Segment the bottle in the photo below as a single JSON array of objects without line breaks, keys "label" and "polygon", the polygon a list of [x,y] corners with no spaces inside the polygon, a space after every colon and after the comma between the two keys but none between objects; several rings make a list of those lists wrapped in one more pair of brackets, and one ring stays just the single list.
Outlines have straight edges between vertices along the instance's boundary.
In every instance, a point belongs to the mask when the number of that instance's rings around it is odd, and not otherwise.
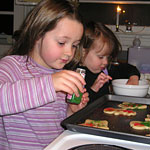
[{"label": "bottle", "polygon": [[[67,97],[67,102],[69,103],[76,104],[80,104],[82,97],[83,93],[80,92],[80,90],[78,90],[79,92],[79,97],[78,97],[74,94],[72,95],[68,94]],[[78,68],[77,67],[76,72],[80,73],[83,78],[85,78],[86,71],[84,70],[86,69]]]},{"label": "bottle", "polygon": [[141,42],[139,36],[138,35],[134,38],[133,43],[134,48],[135,47],[139,47],[141,44]]},{"label": "bottle", "polygon": [[126,26],[126,32],[132,32],[132,26],[130,22],[128,22]]}]

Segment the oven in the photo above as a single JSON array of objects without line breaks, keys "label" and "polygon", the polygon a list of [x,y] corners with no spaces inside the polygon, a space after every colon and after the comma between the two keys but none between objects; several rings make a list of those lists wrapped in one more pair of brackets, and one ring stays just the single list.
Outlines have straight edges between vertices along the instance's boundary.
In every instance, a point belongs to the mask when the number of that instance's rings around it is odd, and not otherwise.
[{"label": "oven", "polygon": [[[82,147],[82,149],[80,150],[84,150],[82,146],[94,144],[105,144],[120,147],[120,150],[125,148],[131,150],[150,150],[150,145],[148,144],[144,144],[142,143],[129,141],[118,139],[106,137],[93,135],[89,134],[79,133],[67,130],[66,129],[63,133],[50,144],[43,150],[68,150],[77,147]],[[112,148],[110,149],[109,147],[109,150],[113,150]],[[95,150],[97,149],[93,149],[91,150]],[[84,149],[87,150],[87,149],[88,148]],[[90,150],[89,148],[88,150]]]}]

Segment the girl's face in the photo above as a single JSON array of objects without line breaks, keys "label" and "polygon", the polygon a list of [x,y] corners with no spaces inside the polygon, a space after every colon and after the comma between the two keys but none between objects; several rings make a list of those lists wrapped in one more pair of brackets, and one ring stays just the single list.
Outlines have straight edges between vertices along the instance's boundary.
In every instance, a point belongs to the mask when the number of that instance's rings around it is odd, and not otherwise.
[{"label": "girl's face", "polygon": [[90,71],[94,73],[98,73],[107,67],[108,63],[108,58],[111,53],[111,51],[109,45],[108,40],[104,39],[106,38],[101,37],[101,38],[96,39],[90,49],[88,53],[86,55],[86,50],[83,51],[85,51],[84,53],[85,55],[83,57],[83,65],[87,67]]},{"label": "girl's face", "polygon": [[74,20],[67,18],[63,18],[63,19],[59,21],[56,27],[51,31],[47,32],[43,38],[38,40],[36,43],[34,48],[31,54],[31,57],[39,64],[47,68],[62,69],[64,66],[65,65],[71,61],[79,44],[83,34],[83,25],[75,20]]}]

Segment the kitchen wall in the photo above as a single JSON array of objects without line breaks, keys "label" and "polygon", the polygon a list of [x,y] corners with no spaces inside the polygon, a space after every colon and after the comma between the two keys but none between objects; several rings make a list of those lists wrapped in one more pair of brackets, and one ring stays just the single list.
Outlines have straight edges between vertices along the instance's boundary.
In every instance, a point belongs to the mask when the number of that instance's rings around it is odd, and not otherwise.
[{"label": "kitchen wall", "polygon": [[149,47],[150,49],[150,27],[148,26],[134,26],[132,27],[132,31],[130,32],[126,32],[126,27],[125,25],[119,26],[119,32],[116,32],[116,26],[114,25],[107,25],[115,34],[119,40],[122,46],[122,52],[120,52],[119,56],[121,60],[127,61],[128,49],[133,46],[133,41],[136,36],[138,36],[140,39],[142,48],[143,47]]},{"label": "kitchen wall", "polygon": [[141,42],[141,46],[143,46],[150,47],[150,27],[146,26],[134,26],[133,25],[132,30],[131,32],[127,32],[126,30],[126,26],[119,26],[119,32],[116,32],[115,26],[111,25],[108,25],[109,28],[113,31],[120,41],[122,45],[123,49],[123,51],[127,51],[129,47],[131,47],[133,45],[133,41],[136,36],[138,36],[140,38]]}]

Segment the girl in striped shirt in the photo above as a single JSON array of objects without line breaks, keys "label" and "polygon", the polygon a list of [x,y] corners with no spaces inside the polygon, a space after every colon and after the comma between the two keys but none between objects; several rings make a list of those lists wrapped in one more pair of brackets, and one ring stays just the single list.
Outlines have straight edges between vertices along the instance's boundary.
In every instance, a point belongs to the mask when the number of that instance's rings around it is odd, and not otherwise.
[{"label": "girl in striped shirt", "polygon": [[[65,65],[71,61],[78,63],[80,56],[80,49],[82,42],[83,30],[84,30],[82,22],[78,14],[76,6],[71,4],[67,1],[63,0],[42,0],[31,12],[24,21],[20,29],[20,34],[18,39],[6,56],[0,60],[0,93],[1,97],[0,102],[0,150],[42,150],[60,134],[64,130],[60,125],[61,121],[65,119],[69,115],[85,107],[89,99],[88,94],[84,88],[85,82],[81,75],[73,71],[63,70],[64,65]],[[83,94],[82,100],[79,105],[67,104],[65,100],[66,93],[78,95],[78,88]]]}]

